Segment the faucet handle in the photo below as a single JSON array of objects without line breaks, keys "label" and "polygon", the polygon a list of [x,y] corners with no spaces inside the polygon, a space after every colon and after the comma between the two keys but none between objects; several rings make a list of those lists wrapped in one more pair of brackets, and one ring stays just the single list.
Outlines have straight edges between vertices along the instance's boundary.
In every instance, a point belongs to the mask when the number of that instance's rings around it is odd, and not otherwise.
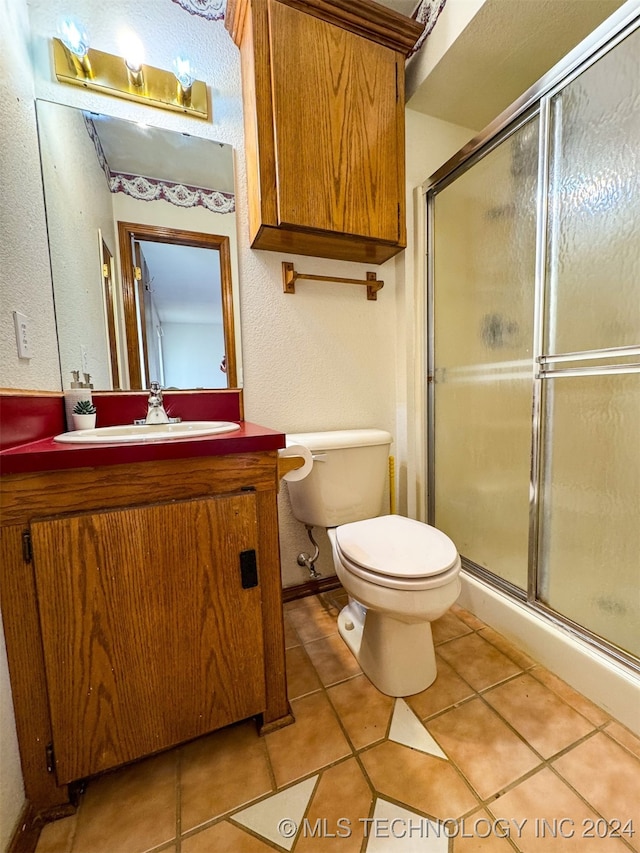
[{"label": "faucet handle", "polygon": [[148,401],[149,407],[162,407],[162,393],[160,383],[156,381],[151,381],[150,384]]}]

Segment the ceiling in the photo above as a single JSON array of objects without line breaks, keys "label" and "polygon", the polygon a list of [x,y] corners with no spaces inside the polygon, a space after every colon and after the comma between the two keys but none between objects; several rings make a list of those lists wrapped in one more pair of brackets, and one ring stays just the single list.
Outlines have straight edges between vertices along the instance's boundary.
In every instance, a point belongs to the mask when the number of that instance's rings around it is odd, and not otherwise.
[{"label": "ceiling", "polygon": [[92,113],[91,117],[111,172],[131,174],[234,194],[234,183],[233,150],[230,145],[191,135],[157,128],[104,115]]},{"label": "ceiling", "polygon": [[[412,66],[421,61],[419,55],[410,60],[407,70],[408,108],[475,130],[481,130],[511,104],[622,4],[624,0],[487,0],[481,5],[475,0],[448,0],[432,34],[421,49],[420,55],[434,48],[430,43],[434,37],[443,35],[455,6],[459,9],[481,7],[424,79],[412,73]],[[377,0],[410,16],[417,4],[412,0]]]},{"label": "ceiling", "polygon": [[377,0],[377,2],[402,14],[408,17],[411,17],[413,12],[419,4],[419,0]]}]

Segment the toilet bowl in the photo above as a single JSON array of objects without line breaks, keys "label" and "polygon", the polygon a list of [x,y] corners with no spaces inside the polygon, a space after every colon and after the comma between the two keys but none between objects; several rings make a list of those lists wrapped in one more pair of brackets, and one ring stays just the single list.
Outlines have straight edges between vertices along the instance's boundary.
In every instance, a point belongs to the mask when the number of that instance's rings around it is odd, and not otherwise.
[{"label": "toilet bowl", "polygon": [[430,622],[441,617],[456,600],[460,592],[460,558],[452,541],[442,532],[428,525],[397,515],[387,515],[328,529],[337,575],[350,598],[338,617],[338,632],[358,661],[364,673],[381,692],[391,696],[408,696],[422,691],[432,684],[437,674]]},{"label": "toilet bowl", "polygon": [[288,435],[288,443],[305,447],[311,453],[314,463],[308,477],[287,484],[293,515],[309,527],[316,525],[326,528],[330,540],[336,573],[349,596],[349,602],[339,614],[338,625],[339,633],[372,683],[383,693],[397,697],[412,695],[426,689],[436,678],[436,664],[430,623],[442,616],[458,597],[460,590],[460,559],[454,544],[443,532],[429,525],[397,515],[380,515],[391,435],[383,430],[362,429]]}]

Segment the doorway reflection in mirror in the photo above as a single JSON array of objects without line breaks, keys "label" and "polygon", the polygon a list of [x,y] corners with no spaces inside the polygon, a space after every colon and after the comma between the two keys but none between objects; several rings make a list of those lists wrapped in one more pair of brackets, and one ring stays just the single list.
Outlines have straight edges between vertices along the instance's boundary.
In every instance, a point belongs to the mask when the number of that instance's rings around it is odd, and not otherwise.
[{"label": "doorway reflection in mirror", "polygon": [[[137,124],[44,101],[36,101],[61,369],[65,386],[83,351],[97,390],[146,388],[150,377],[164,376],[164,386],[187,388],[235,387],[238,383],[240,352],[237,281],[237,247],[232,147],[206,139]],[[136,277],[136,240],[154,284],[147,291]],[[226,373],[220,370],[221,361],[227,365]]]}]

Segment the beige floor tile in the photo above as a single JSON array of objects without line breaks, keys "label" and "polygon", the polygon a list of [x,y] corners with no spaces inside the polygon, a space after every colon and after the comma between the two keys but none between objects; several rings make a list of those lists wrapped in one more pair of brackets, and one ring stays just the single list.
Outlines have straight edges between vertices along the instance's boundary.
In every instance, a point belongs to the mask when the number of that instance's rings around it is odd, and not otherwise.
[{"label": "beige floor tile", "polygon": [[182,749],[181,762],[181,807],[182,831],[187,830],[249,802],[273,790],[267,757],[263,739],[258,736],[254,721],[249,721],[238,725],[228,727],[191,743]]},{"label": "beige floor tile", "polygon": [[436,818],[456,818],[478,806],[478,801],[449,762],[389,741],[361,753],[360,757],[367,773],[377,792]]},{"label": "beige floor tile", "polygon": [[598,817],[583,801],[548,768],[544,768],[490,804],[488,808],[495,817],[521,826],[524,820],[521,839],[514,838],[519,848],[527,853],[615,853],[623,853],[627,849],[619,839],[611,838],[585,837],[589,830]]},{"label": "beige floor tile", "polygon": [[613,738],[619,743],[625,747],[637,757],[640,758],[640,739],[626,728],[616,721],[612,721],[604,730],[609,736]]},{"label": "beige floor tile", "polygon": [[335,762],[351,753],[351,749],[341,729],[331,705],[323,691],[292,701],[291,704],[296,723],[264,736],[278,787],[282,786]]},{"label": "beige floor tile", "polygon": [[519,649],[499,633],[490,627],[486,627],[478,631],[479,635],[491,643],[523,669],[528,669],[535,665],[535,661]]},{"label": "beige floor tile", "polygon": [[285,649],[300,645],[300,640],[291,622],[287,613],[284,613],[285,645]]},{"label": "beige floor tile", "polygon": [[476,690],[481,690],[501,682],[510,677],[522,671],[520,667],[507,657],[494,646],[475,633],[438,645],[438,652],[456,671],[463,678]]},{"label": "beige floor tile", "polygon": [[68,817],[46,824],[41,831],[35,853],[68,853],[72,850],[73,840],[75,835],[77,824],[77,813]]},{"label": "beige floor tile", "polygon": [[448,824],[450,835],[454,838],[453,845],[453,853],[513,853],[513,848],[506,838],[517,836],[517,829],[512,825],[501,824],[496,826],[494,818],[485,811],[479,811],[453,824]]},{"label": "beige floor tile", "polygon": [[176,826],[176,813],[177,755],[172,751],[98,778],[90,783],[80,805],[77,817],[77,828],[72,849],[76,853],[140,853],[175,838]]},{"label": "beige floor tile", "polygon": [[361,672],[360,668],[355,658],[339,635],[335,634],[306,644],[305,648],[323,684],[327,686],[343,681]]},{"label": "beige floor tile", "polygon": [[338,633],[336,621],[340,609],[323,601],[317,597],[310,597],[305,599],[295,608],[287,611],[288,617],[302,643],[305,643]]},{"label": "beige floor tile", "polygon": [[479,697],[430,721],[428,728],[449,757],[454,760],[481,797],[485,799],[498,792],[535,767],[540,760]]},{"label": "beige floor tile", "polygon": [[181,841],[181,853],[272,853],[274,848],[226,821],[223,821],[207,829],[201,831]]},{"label": "beige floor tile", "polygon": [[316,671],[303,646],[286,649],[286,667],[287,689],[289,700],[294,699],[320,689],[321,685]]},{"label": "beige floor tile", "polygon": [[553,673],[541,666],[538,665],[531,669],[530,674],[539,680],[556,693],[568,704],[597,726],[602,725],[610,719],[608,714]]},{"label": "beige floor tile", "polygon": [[477,630],[486,627],[485,623],[470,612],[456,604],[454,604],[450,609],[455,615],[472,629]]},{"label": "beige floor tile", "polygon": [[420,719],[425,719],[474,695],[475,691],[462,679],[458,676],[451,666],[436,653],[437,675],[435,682],[426,690],[406,698],[407,702]]},{"label": "beige floor tile", "polygon": [[484,693],[484,698],[535,749],[544,757],[548,758],[585,736],[594,729],[593,725],[537,680],[525,674]]},{"label": "beige floor tile", "polygon": [[[640,830],[640,761],[617,743],[603,733],[598,733],[555,761],[553,766],[587,801],[609,821],[620,820],[623,824],[632,819],[635,829]],[[640,831],[634,843],[640,838]]]},{"label": "beige floor tile", "polygon": [[[360,850],[363,837],[363,825],[361,821],[369,816],[373,795],[356,759],[349,759],[323,772],[306,817],[310,830],[301,836],[295,848],[295,853],[327,853],[335,851],[342,853],[356,853]],[[312,834],[314,826],[318,832]]]},{"label": "beige floor tile", "polygon": [[384,738],[387,732],[394,705],[394,700],[378,691],[365,676],[362,674],[329,688],[328,695],[354,747],[360,749]]},{"label": "beige floor tile", "polygon": [[440,618],[431,623],[433,639],[435,645],[439,644],[463,635],[470,633],[472,629],[453,612],[449,610]]}]

